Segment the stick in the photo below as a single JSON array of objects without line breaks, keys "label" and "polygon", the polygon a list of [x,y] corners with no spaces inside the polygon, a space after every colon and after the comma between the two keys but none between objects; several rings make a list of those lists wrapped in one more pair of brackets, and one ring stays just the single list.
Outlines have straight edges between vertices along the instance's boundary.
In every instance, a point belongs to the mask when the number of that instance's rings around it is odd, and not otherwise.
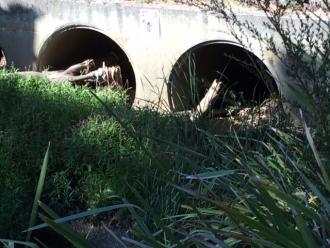
[{"label": "stick", "polygon": [[215,79],[205,95],[198,105],[195,111],[191,113],[190,118],[190,120],[194,121],[195,120],[199,118],[209,110],[213,104],[217,97],[220,91],[221,85],[221,81]]},{"label": "stick", "polygon": [[88,72],[89,70],[89,69],[95,66],[95,64],[94,60],[90,59],[89,59],[77,64],[71,66],[63,72],[64,74],[69,75],[79,75],[81,72],[81,70],[86,69]]},{"label": "stick", "polygon": [[115,88],[122,89],[122,79],[121,70],[119,66],[106,67],[103,63],[103,67],[83,75],[75,75],[83,69],[87,69],[88,72],[90,66],[94,66],[94,60],[85,60],[84,62],[70,66],[69,68],[64,71],[49,71],[48,73],[44,73],[32,71],[17,72],[23,76],[30,76],[43,79],[48,79],[55,82],[69,81],[70,82],[77,85],[82,85],[87,82],[94,81],[98,84],[105,84],[114,86]]},{"label": "stick", "polygon": [[7,64],[7,62],[4,54],[2,49],[0,47],[0,69],[5,67]]}]

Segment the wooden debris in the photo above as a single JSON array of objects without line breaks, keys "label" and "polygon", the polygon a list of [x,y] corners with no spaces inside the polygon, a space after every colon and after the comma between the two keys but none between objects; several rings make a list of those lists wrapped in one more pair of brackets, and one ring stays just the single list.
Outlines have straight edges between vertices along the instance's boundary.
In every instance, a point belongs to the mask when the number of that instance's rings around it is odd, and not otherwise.
[{"label": "wooden debris", "polygon": [[176,112],[174,113],[176,116],[189,118],[191,121],[195,121],[201,117],[207,112],[211,110],[212,106],[217,98],[220,92],[221,86],[221,81],[215,79],[211,85],[207,92],[203,98],[197,106],[195,110],[188,110]]},{"label": "wooden debris", "polygon": [[[90,59],[89,59],[77,64],[73,65],[68,68],[64,71],[64,74],[71,75],[77,75],[84,74],[88,73],[90,70],[90,68],[94,68],[95,67],[95,63],[94,60]],[[82,73],[82,72],[86,72],[86,73]]]},{"label": "wooden debris", "polygon": [[207,92],[196,108],[196,110],[191,113],[190,116],[190,120],[194,121],[202,116],[209,110],[210,110],[215,101],[219,94],[221,87],[221,81],[215,79],[211,85]]},{"label": "wooden debris", "polygon": [[76,85],[87,85],[104,86],[111,85],[116,88],[122,89],[122,79],[121,70],[119,66],[115,66],[107,67],[103,62],[103,66],[94,70],[90,70],[95,67],[95,63],[91,58],[80,63],[71,66],[63,71],[57,71],[41,72],[29,71],[19,72],[20,75],[25,76],[38,77],[36,78],[48,79],[54,82],[59,82],[68,81]]},{"label": "wooden debris", "polygon": [[0,69],[5,67],[7,64],[7,62],[3,51],[0,46]]}]

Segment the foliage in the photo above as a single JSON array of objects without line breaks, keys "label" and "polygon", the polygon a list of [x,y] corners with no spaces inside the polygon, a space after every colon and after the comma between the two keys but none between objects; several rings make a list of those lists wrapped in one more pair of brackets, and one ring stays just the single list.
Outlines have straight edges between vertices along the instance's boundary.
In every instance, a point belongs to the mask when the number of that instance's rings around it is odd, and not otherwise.
[{"label": "foliage", "polygon": [[[286,73],[288,77],[277,78],[279,84],[286,93],[286,97],[294,108],[292,109],[299,118],[299,112],[293,109],[301,107],[308,122],[312,127],[317,144],[320,144],[319,151],[322,154],[330,149],[329,143],[330,111],[329,92],[330,86],[330,60],[329,53],[330,49],[328,20],[330,11],[330,6],[328,0],[320,1],[322,7],[319,12],[306,9],[295,9],[291,8],[291,1],[284,3],[268,1],[256,1],[258,8],[263,12],[264,20],[262,28],[254,25],[253,21],[248,21],[242,20],[232,7],[219,1],[212,1],[208,4],[203,4],[203,7],[217,13],[227,21],[230,32],[236,40],[249,50],[252,45],[260,44],[260,48],[263,49],[263,54],[272,54]],[[253,37],[252,41],[249,37]]]},{"label": "foliage", "polygon": [[[208,137],[209,151],[217,151],[204,156],[215,158],[218,163],[202,168],[200,173],[185,176],[188,182],[184,185],[173,185],[178,189],[200,201],[194,202],[187,201],[185,208],[192,210],[185,214],[170,217],[172,222],[151,235],[139,228],[140,247],[226,247],[231,246],[250,247],[328,247],[330,234],[329,211],[329,142],[329,85],[329,28],[327,24],[329,9],[328,1],[323,1],[326,12],[320,16],[307,10],[296,11],[291,8],[289,3],[271,5],[271,1],[255,1],[268,19],[264,24],[269,33],[257,29],[252,22],[241,20],[235,11],[221,1],[210,1],[210,5],[205,2],[202,6],[219,14],[227,20],[232,34],[244,47],[249,48],[246,35],[265,45],[267,52],[272,52],[279,60],[285,68],[291,81],[277,82],[281,85],[287,85],[293,110],[298,114],[297,108],[301,108],[299,117],[305,136],[296,128],[290,130],[282,126],[265,130],[265,136],[259,134],[251,138],[250,133],[246,136],[234,132],[228,135],[214,136],[205,131],[201,132]],[[281,42],[274,40],[279,38]],[[284,49],[280,49],[283,43]]]},{"label": "foliage", "polygon": [[[106,115],[104,109],[88,89],[80,87],[73,87],[68,83],[56,85],[48,81],[22,78],[13,72],[0,71],[0,167],[0,179],[2,183],[0,214],[0,236],[8,238],[19,238],[18,231],[26,228],[36,185],[43,151],[48,142],[52,142],[52,148],[49,155],[50,161],[42,199],[61,214],[79,209],[92,208],[108,204],[114,194],[131,194],[128,186],[122,187],[126,184],[136,188],[144,179],[144,175],[149,174],[157,177],[166,178],[170,175],[171,164],[166,162],[173,158],[168,156],[169,146],[138,136],[140,132],[160,139],[177,140],[192,139],[186,131],[187,124],[181,125],[182,121],[176,118],[159,114],[146,109],[139,111],[131,110],[125,103],[126,97],[124,92],[116,92],[111,89],[97,90],[95,94],[111,108],[118,115],[117,119]],[[132,129],[136,133],[135,138],[131,135]],[[177,168],[182,165],[178,161]],[[157,161],[163,161],[162,165]],[[194,142],[189,143],[195,146]]]},{"label": "foliage", "polygon": [[[292,25],[290,18],[282,18],[293,10],[286,4],[270,5],[270,1],[255,1],[259,8],[264,11],[268,20],[264,25],[277,36],[261,33],[248,22],[243,22],[221,1],[210,1],[210,5],[203,6],[220,14],[227,20],[235,38],[246,47],[245,37],[237,34],[237,28],[251,34],[281,61],[287,70],[291,80],[278,83],[290,85],[288,89],[297,101],[291,103],[296,109],[301,108],[302,128],[287,126],[287,122],[274,126],[248,127],[218,135],[203,130],[204,121],[193,123],[174,116],[156,113],[146,109],[132,110],[126,105],[124,92],[115,92],[110,89],[91,92],[86,89],[65,84],[56,85],[35,79],[23,79],[13,72],[0,71],[0,179],[2,183],[0,194],[0,236],[8,238],[19,238],[18,231],[27,227],[29,216],[44,148],[50,139],[52,146],[45,185],[41,199],[62,215],[72,210],[94,208],[88,212],[60,218],[39,202],[46,216],[42,216],[43,221],[67,238],[77,247],[84,246],[84,240],[78,238],[61,222],[71,220],[112,209],[125,208],[134,221],[130,238],[124,238],[127,243],[139,247],[314,247],[328,247],[330,238],[329,221],[330,206],[329,163],[330,104],[329,99],[329,50],[328,27],[325,18],[309,11],[298,12],[295,21],[300,25]],[[113,197],[117,193],[128,198],[121,204],[113,203]],[[284,45],[284,50],[279,49],[273,37],[279,38]],[[11,246],[15,241],[1,239],[2,243]],[[128,201],[139,205],[144,211],[136,210]],[[116,205],[103,208],[97,208],[111,203]],[[30,220],[34,223],[35,206]],[[326,1],[323,7],[330,11]],[[294,31],[286,28],[291,25]],[[25,244],[34,247],[32,243]]]}]

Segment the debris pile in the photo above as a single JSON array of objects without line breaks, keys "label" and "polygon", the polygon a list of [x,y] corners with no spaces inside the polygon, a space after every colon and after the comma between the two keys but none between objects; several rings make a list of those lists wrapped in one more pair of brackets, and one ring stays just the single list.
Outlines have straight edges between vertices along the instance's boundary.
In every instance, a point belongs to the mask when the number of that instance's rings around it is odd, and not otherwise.
[{"label": "debris pile", "polygon": [[[222,97],[221,91],[226,90],[222,87],[222,82],[216,79],[215,79],[197,106],[192,110],[190,110],[175,112],[175,116],[180,116],[188,118],[192,121],[195,121],[204,116],[208,115],[212,120],[210,123],[210,130],[217,132],[221,132],[228,130],[232,127],[236,128],[245,127],[250,127],[265,126],[273,123],[279,123],[281,118],[281,113],[283,113],[283,107],[281,102],[279,99],[270,97],[258,104],[254,103],[247,107],[247,104],[233,101],[234,106],[227,106],[227,108],[217,108],[220,106],[215,106],[215,102]],[[222,101],[226,101],[223,98]]]},{"label": "debris pile", "polygon": [[20,75],[25,76],[29,76],[46,79],[46,78],[54,82],[59,82],[68,81],[75,85],[81,85],[93,87],[100,86],[102,87],[111,85],[113,87],[117,89],[124,89],[126,85],[123,85],[121,70],[120,66],[106,66],[104,62],[102,67],[96,68],[95,63],[93,59],[88,59],[82,62],[71,66],[63,71],[58,70],[54,71],[43,72],[27,71],[19,72]]},{"label": "debris pile", "polygon": [[256,126],[260,124],[264,125],[273,121],[275,121],[279,119],[280,118],[279,113],[280,113],[282,109],[282,105],[279,99],[273,99],[271,98],[264,101],[259,105],[254,107],[247,107],[243,108],[232,118],[235,123],[238,124],[247,124],[252,126]]}]

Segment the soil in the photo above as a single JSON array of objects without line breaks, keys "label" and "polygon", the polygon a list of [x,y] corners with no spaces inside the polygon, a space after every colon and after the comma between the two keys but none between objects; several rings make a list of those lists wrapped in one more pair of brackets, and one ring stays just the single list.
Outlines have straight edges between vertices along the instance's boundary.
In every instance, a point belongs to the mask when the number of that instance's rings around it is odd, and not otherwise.
[{"label": "soil", "polygon": [[91,242],[95,247],[100,248],[121,248],[124,246],[117,240],[122,238],[120,237],[128,237],[129,224],[124,221],[120,221],[113,217],[114,218],[102,220],[98,219],[93,220],[89,218],[90,219],[76,221],[71,224],[74,230]]}]

